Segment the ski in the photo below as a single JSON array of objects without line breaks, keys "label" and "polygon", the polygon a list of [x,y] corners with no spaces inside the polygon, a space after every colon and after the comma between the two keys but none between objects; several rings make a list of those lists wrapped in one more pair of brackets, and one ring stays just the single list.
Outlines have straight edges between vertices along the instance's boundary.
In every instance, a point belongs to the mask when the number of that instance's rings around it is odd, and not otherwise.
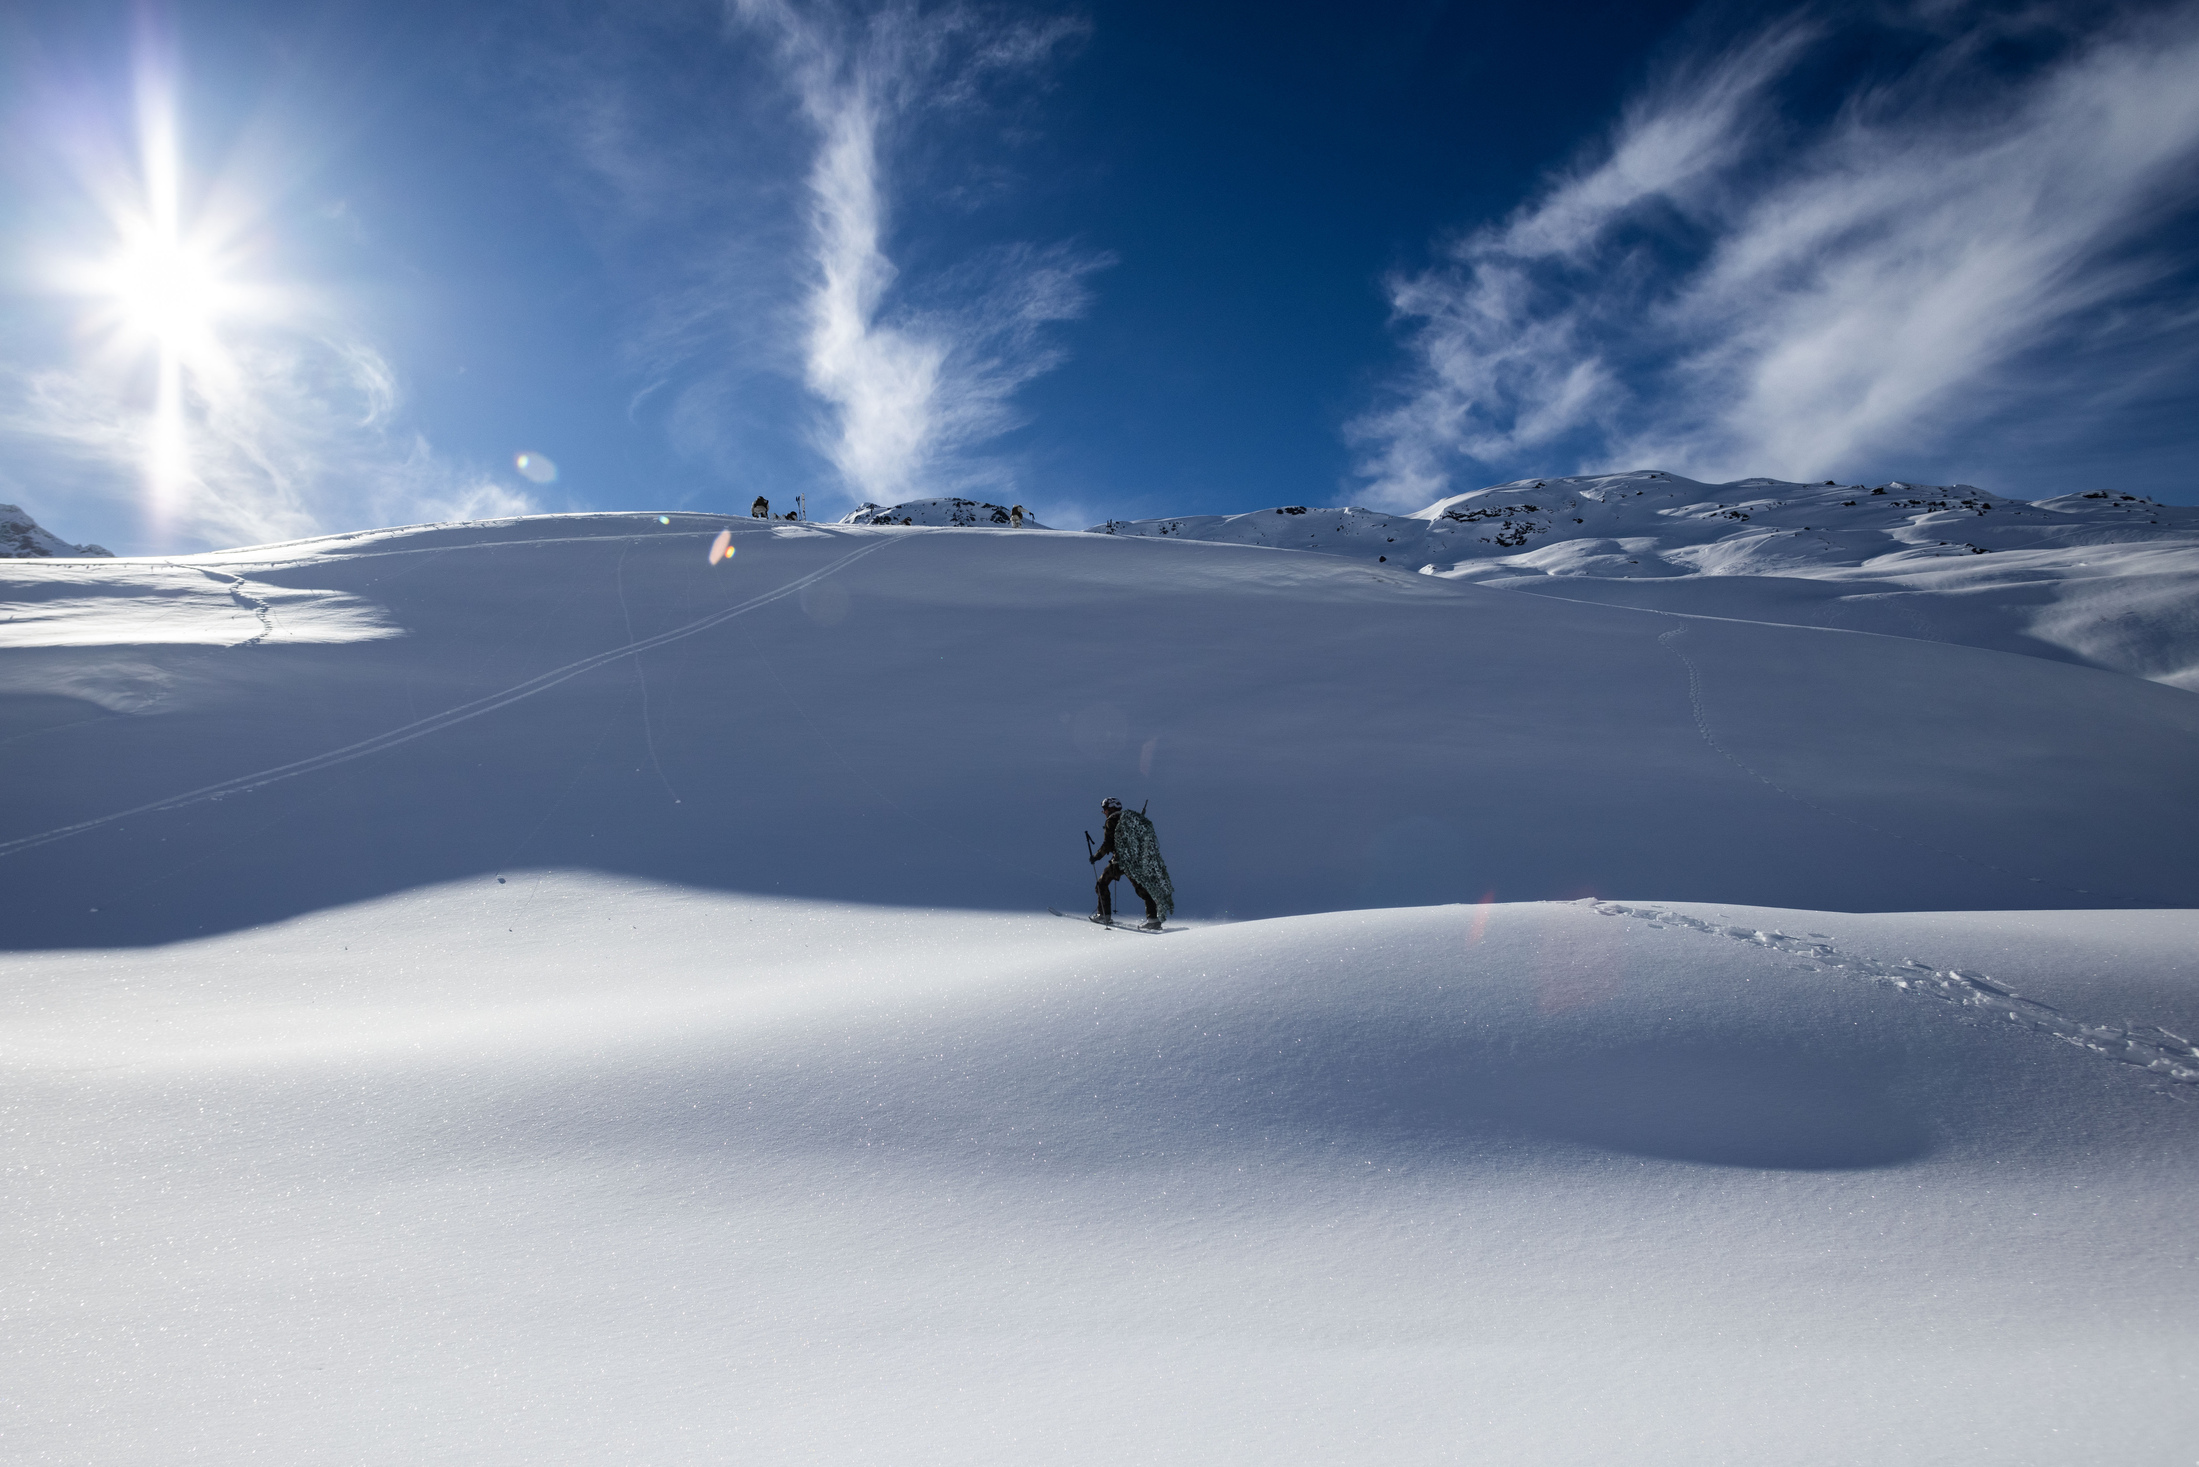
[{"label": "ski", "polygon": [[[1157,930],[1147,929],[1135,923],[1118,922],[1102,928],[1108,931],[1134,933],[1141,935],[1164,935],[1185,930],[1178,927],[1167,927]],[[1055,916],[1071,920],[1081,921],[1097,927],[1103,925],[1091,922],[1089,916],[1066,912],[1049,906],[1048,911]]]}]

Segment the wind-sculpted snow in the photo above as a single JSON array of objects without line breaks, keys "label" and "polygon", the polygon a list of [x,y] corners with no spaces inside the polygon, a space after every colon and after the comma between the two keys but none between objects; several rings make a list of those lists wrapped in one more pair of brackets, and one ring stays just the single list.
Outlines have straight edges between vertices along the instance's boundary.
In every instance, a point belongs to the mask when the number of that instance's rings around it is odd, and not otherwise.
[{"label": "wind-sculpted snow", "polygon": [[[1151,807],[1186,916],[1285,914],[1389,903],[1599,894],[1889,910],[2174,905],[2199,898],[2199,790],[2188,774],[2199,709],[2189,694],[2113,674],[1954,646],[1524,597],[1363,561],[1170,540],[983,530],[801,525],[707,516],[597,515],[412,528],[164,562],[233,627],[236,644],[48,645],[0,649],[0,726],[11,777],[0,833],[15,947],[169,941],[513,866],[597,869],[730,891],[1034,911],[1087,899],[1082,837],[1106,794]],[[124,623],[153,624],[171,599],[138,562],[114,562],[109,583],[82,562],[20,561],[0,573],[0,599],[22,608],[102,593]],[[244,595],[280,630],[297,598],[371,609],[374,640],[305,642],[272,635]],[[709,563],[721,529],[739,553]]]},{"label": "wind-sculpted snow", "polygon": [[2032,502],[2009,499],[1969,486],[1797,484],[1758,478],[1713,486],[1657,471],[1519,481],[1446,499],[1410,515],[1289,505],[1242,515],[1109,522],[1094,531],[1121,535],[1197,539],[1348,555],[1536,594],[1689,613],[1822,626],[1959,643],[2083,663],[2199,690],[2199,510],[2106,489]]}]

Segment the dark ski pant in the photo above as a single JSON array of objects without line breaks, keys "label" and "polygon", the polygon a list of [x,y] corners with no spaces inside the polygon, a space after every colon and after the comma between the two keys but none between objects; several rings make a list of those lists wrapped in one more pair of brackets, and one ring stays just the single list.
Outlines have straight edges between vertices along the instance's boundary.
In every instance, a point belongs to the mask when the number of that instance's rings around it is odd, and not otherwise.
[{"label": "dark ski pant", "polygon": [[[1097,913],[1104,920],[1112,920],[1113,910],[1112,885],[1117,879],[1126,879],[1126,874],[1116,860],[1110,858],[1104,871],[1096,882]],[[1160,920],[1157,906],[1151,895],[1135,879],[1130,879],[1133,889],[1144,903],[1148,920],[1156,923]]]}]

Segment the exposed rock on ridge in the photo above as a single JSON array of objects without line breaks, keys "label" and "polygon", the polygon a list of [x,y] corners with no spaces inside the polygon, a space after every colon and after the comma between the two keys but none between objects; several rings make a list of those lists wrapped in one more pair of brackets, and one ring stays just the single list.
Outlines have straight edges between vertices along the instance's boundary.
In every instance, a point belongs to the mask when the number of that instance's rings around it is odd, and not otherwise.
[{"label": "exposed rock on ridge", "polygon": [[45,531],[19,506],[0,504],[0,558],[35,558],[112,557],[112,552],[96,544],[72,545]]}]

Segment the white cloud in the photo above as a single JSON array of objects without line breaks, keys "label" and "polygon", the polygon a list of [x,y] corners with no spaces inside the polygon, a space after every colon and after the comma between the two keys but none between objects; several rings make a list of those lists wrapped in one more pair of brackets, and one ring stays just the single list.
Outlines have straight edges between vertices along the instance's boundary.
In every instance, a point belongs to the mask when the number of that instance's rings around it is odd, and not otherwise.
[{"label": "white cloud", "polygon": [[147,511],[157,516],[149,535],[163,547],[230,546],[298,538],[362,526],[536,512],[538,505],[482,473],[469,473],[440,459],[423,439],[394,422],[401,401],[396,374],[379,354],[359,339],[284,332],[237,334],[225,340],[221,372],[185,377],[183,399],[184,469],[163,506],[147,506],[146,465],[153,454],[154,414],[138,373],[110,363],[60,365],[0,372],[0,440],[10,444],[14,479],[43,504],[58,492],[80,516],[100,500],[134,520]]},{"label": "white cloud", "polygon": [[1029,136],[1028,109],[1062,51],[1090,29],[1082,20],[1025,16],[967,3],[924,8],[901,0],[721,0],[732,42],[716,66],[665,69],[661,47],[703,45],[684,11],[641,22],[625,11],[565,21],[525,64],[541,119],[584,165],[559,177],[622,299],[621,366],[634,383],[628,416],[659,422],[677,453],[745,496],[759,488],[777,503],[806,487],[812,505],[960,490],[1013,495],[1019,464],[996,440],[1025,420],[1017,391],[1063,358],[1053,327],[1086,313],[1089,277],[1111,257],[1062,243],[961,244],[1016,182],[1011,149]]},{"label": "white cloud", "polygon": [[[1435,267],[1391,281],[1393,312],[1408,327],[1413,369],[1385,404],[1351,424],[1375,500],[1404,506],[1467,487],[1457,475],[1620,466],[1654,463],[1709,479],[1763,473],[1803,478],[1854,471],[1874,455],[1918,453],[2013,407],[2048,412],[2070,400],[2068,375],[2040,374],[2036,364],[2062,343],[2159,349],[2165,340],[2143,294],[2192,261],[2193,247],[2160,227],[2191,200],[2199,146],[2199,7],[2083,31],[2036,7],[1997,21],[1943,6],[1929,17],[1941,30],[1910,70],[1854,89],[1834,115],[1811,126],[1794,120],[1781,88],[1836,32],[1807,15],[1782,21],[1723,51],[1676,67],[1627,108],[1601,153],[1503,221],[1458,238]],[[2018,31],[2058,45],[2053,61],[1995,72],[1991,44]]]},{"label": "white cloud", "polygon": [[828,409],[815,441],[855,497],[883,501],[980,485],[1013,486],[1007,467],[972,451],[1023,421],[1012,401],[1017,389],[1061,360],[1042,328],[1083,315],[1088,303],[1085,278],[1110,260],[1063,245],[996,247],[907,291],[888,248],[893,191],[890,164],[894,136],[931,112],[971,106],[989,75],[1038,68],[1083,27],[1065,20],[1012,21],[957,7],[926,15],[900,4],[858,18],[829,10],[803,11],[776,0],[736,0],[735,14],[772,34],[817,140],[807,177],[808,277],[800,338],[804,384]]}]

